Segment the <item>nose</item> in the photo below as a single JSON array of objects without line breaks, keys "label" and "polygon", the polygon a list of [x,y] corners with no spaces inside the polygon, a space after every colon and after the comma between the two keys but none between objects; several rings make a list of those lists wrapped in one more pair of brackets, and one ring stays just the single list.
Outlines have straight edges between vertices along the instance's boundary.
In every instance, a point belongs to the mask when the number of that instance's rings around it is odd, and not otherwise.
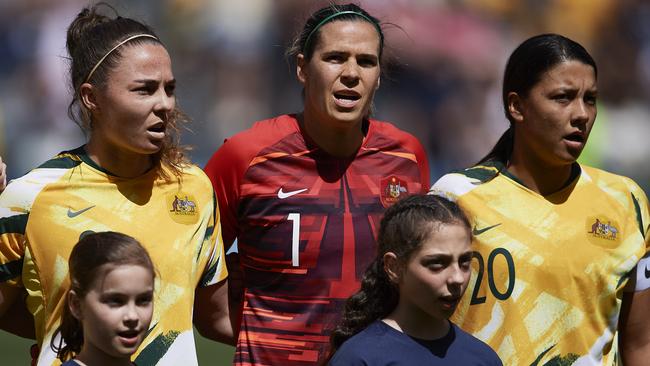
[{"label": "nose", "polygon": [[456,265],[450,266],[450,270],[451,272],[449,275],[448,279],[448,283],[450,286],[457,287],[462,285],[465,281],[466,277],[466,273],[467,271],[462,269],[457,263]]},{"label": "nose", "polygon": [[359,66],[355,61],[349,61],[344,64],[343,69],[341,75],[341,82],[348,87],[356,85],[360,79]]},{"label": "nose", "polygon": [[163,91],[160,93],[161,95],[156,105],[156,112],[165,116],[167,116],[175,107],[175,98],[173,95],[169,95]]},{"label": "nose", "polygon": [[135,303],[133,303],[127,305],[123,316],[123,323],[129,328],[134,328],[138,325],[139,321],[139,318]]},{"label": "nose", "polygon": [[590,109],[596,107],[587,104],[581,98],[576,98],[575,106],[573,110],[572,123],[577,124],[584,124],[588,122],[590,117]]}]

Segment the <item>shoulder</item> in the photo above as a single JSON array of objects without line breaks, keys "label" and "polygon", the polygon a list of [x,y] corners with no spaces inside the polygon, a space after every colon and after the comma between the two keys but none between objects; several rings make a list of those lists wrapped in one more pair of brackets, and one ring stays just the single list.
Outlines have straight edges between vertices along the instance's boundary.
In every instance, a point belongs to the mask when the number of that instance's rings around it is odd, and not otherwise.
[{"label": "shoulder", "polygon": [[256,122],[248,129],[238,133],[231,137],[226,139],[224,142],[211,157],[205,168],[206,172],[211,179],[221,175],[225,172],[232,172],[246,169],[250,161],[258,155],[263,150],[277,143],[287,137],[294,134],[300,135],[300,130],[295,115],[282,115],[274,118]]},{"label": "shoulder", "polygon": [[456,348],[460,347],[463,353],[474,356],[475,358],[484,361],[480,364],[491,365],[501,365],[502,362],[495,351],[488,345],[479,339],[466,332],[454,324],[453,327],[456,334]]},{"label": "shoulder", "polygon": [[236,151],[243,153],[253,154],[258,151],[280,140],[288,135],[295,133],[300,133],[297,120],[294,115],[282,115],[273,118],[255,122],[250,128],[236,134],[230,138],[226,139],[220,150],[224,150],[229,152]]},{"label": "shoulder", "polygon": [[460,197],[491,181],[499,175],[501,167],[498,163],[490,163],[492,162],[478,165],[462,170],[449,173],[443,176],[436,181],[430,189],[429,194],[433,194],[442,196],[454,201]]},{"label": "shoulder", "polygon": [[75,168],[81,164],[81,160],[72,152],[62,152],[21,177],[13,180],[8,184],[5,190],[0,197],[0,206],[6,207],[19,208],[28,211],[38,195],[49,185],[58,181],[71,170]]},{"label": "shoulder", "polygon": [[380,135],[397,142],[401,145],[408,148],[417,148],[421,150],[422,146],[419,140],[414,136],[408,132],[405,131],[398,128],[389,122],[371,119],[369,120],[370,126],[370,131],[374,134]]},{"label": "shoulder", "polygon": [[581,174],[583,179],[590,183],[596,184],[598,186],[605,189],[609,189],[617,191],[626,191],[634,194],[646,196],[645,194],[639,185],[635,181],[630,178],[603,170],[584,165],[581,165],[582,174]]},{"label": "shoulder", "polygon": [[381,339],[385,332],[381,328],[377,322],[375,322],[343,343],[343,344],[337,351],[331,360],[330,365],[372,365],[376,364],[373,360],[377,357],[381,358],[382,354],[381,350],[386,348],[381,345]]},{"label": "shoulder", "polygon": [[182,168],[183,181],[187,180],[193,184],[201,186],[211,187],[211,184],[209,178],[203,170],[197,166],[193,164],[188,164]]},{"label": "shoulder", "polygon": [[584,184],[593,185],[601,191],[615,199],[624,206],[632,205],[637,212],[648,211],[648,199],[646,194],[640,186],[635,181],[630,178],[612,173],[599,169],[583,165],[581,165],[581,178]]}]

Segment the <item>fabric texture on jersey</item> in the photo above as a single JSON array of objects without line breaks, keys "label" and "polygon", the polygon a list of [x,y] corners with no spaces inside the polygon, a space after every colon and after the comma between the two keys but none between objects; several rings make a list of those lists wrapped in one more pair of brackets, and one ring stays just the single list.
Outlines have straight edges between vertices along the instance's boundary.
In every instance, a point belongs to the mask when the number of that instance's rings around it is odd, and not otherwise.
[{"label": "fabric texture on jersey", "polygon": [[302,133],[294,115],[285,115],[272,119],[258,122],[251,128],[226,141],[205,167],[218,195],[224,241],[228,247],[236,238],[245,280],[245,295],[242,321],[235,358],[237,365],[312,365],[323,357],[329,341],[329,335],[338,322],[344,301],[359,287],[361,277],[376,252],[375,234],[385,207],[410,194],[427,192],[429,172],[424,150],[415,138],[388,123],[370,120],[365,140],[355,156],[347,159],[335,158],[324,152]]},{"label": "fabric texture on jersey", "polygon": [[648,233],[649,220],[647,196],[631,179],[575,163],[576,177],[566,188],[547,196],[542,196],[527,188],[497,163],[487,163],[461,172],[445,175],[433,186],[431,192],[456,200],[473,221],[474,247],[477,252],[473,260],[472,276],[467,291],[452,320],[462,328],[490,345],[507,365],[616,365],[616,328],[624,291],[641,291],[647,288],[634,281],[638,271],[637,262],[646,255],[649,243]]},{"label": "fabric texture on jersey", "polygon": [[465,332],[452,323],[449,332],[442,338],[435,340],[423,340],[411,337],[391,327],[379,319],[346,341],[335,354],[329,363],[330,366],[401,366],[422,365],[435,366],[452,365],[475,366],[502,366],[501,360],[491,348],[481,341]]},{"label": "fabric texture on jersey", "polygon": [[151,257],[157,272],[155,287],[154,313],[149,332],[134,358],[139,365],[197,365],[192,326],[192,313],[195,288],[221,282],[228,274],[222,257],[223,245],[220,238],[220,229],[213,191],[206,176],[197,166],[184,167],[182,182],[161,180],[153,170],[137,178],[120,178],[107,173],[88,158],[83,149],[78,149],[62,153],[20,178],[11,182],[0,197],[0,280],[27,289],[27,307],[35,318],[37,340],[41,349],[38,365],[59,364],[49,345],[52,336],[59,324],[66,291],[69,287],[68,256],[82,234],[90,232],[117,231],[132,236],[141,242]]}]

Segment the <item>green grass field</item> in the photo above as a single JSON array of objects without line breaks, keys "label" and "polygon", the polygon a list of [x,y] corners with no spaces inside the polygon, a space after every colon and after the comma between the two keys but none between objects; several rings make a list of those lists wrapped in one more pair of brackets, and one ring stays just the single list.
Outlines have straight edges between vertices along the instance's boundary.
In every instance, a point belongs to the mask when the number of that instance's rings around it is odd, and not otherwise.
[{"label": "green grass field", "polygon": [[[15,336],[0,330],[0,356],[2,365],[11,366],[30,365],[29,349],[34,342],[26,339]],[[234,352],[233,347],[210,341],[200,336],[195,332],[198,353],[199,365],[210,365],[212,366],[231,365]]]}]

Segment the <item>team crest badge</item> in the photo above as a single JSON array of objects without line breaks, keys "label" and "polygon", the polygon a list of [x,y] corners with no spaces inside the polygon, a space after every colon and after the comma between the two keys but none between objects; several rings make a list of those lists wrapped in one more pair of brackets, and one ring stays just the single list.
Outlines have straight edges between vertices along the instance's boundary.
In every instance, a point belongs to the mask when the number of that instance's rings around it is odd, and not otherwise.
[{"label": "team crest badge", "polygon": [[604,244],[618,241],[621,235],[618,223],[610,219],[603,217],[592,217],[587,219],[586,224],[587,233],[590,241],[598,240],[599,244]]},{"label": "team crest badge", "polygon": [[168,195],[166,201],[168,213],[173,220],[179,223],[186,224],[193,224],[197,222],[199,217],[199,210],[195,196],[181,192],[176,192],[178,193]]},{"label": "team crest badge", "polygon": [[380,185],[380,201],[384,207],[389,207],[400,199],[408,195],[408,186],[406,182],[393,175],[388,177],[381,180]]}]

